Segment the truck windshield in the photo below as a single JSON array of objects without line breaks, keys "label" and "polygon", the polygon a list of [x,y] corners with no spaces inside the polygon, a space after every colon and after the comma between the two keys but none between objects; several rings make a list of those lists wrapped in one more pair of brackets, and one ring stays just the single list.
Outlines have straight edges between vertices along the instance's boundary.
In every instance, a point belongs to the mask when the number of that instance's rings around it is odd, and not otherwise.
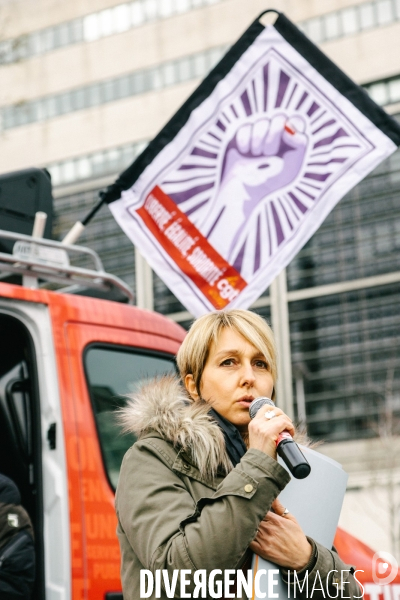
[{"label": "truck windshield", "polygon": [[126,451],[135,442],[135,437],[131,434],[121,434],[121,428],[116,419],[116,411],[127,403],[127,395],[133,392],[146,380],[158,375],[177,372],[173,356],[145,353],[141,350],[133,351],[110,346],[105,347],[90,346],[85,353],[85,364],[90,393],[95,415],[105,466],[110,481],[115,490],[118,479],[121,462]]}]

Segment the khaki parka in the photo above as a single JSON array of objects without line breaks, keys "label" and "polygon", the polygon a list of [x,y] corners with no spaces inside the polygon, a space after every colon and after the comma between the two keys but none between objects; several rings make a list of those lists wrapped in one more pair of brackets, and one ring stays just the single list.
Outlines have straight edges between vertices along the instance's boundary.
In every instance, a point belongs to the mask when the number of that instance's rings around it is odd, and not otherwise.
[{"label": "khaki parka", "polygon": [[[249,556],[248,547],[256,535],[258,527],[274,500],[290,480],[289,474],[273,459],[261,451],[249,449],[234,469],[226,453],[223,435],[218,426],[208,415],[209,407],[191,403],[175,378],[164,378],[147,385],[128,405],[124,414],[125,428],[135,432],[139,439],[127,452],[122,464],[116,496],[116,508],[118,519],[117,533],[121,549],[121,574],[124,600],[138,600],[142,598],[191,598],[196,586],[195,571],[206,570],[208,575],[215,569],[237,571]],[[323,583],[328,578],[331,597],[359,597],[361,593],[348,567],[341,561],[336,553],[315,544],[315,564],[309,573],[310,591],[318,570]],[[145,570],[153,573],[167,571],[167,585],[177,577],[175,595],[168,594],[162,582],[160,596],[154,584],[153,594],[147,595],[149,580]],[[335,585],[336,569],[340,583],[340,570],[345,570],[343,592]],[[317,600],[328,595],[316,590],[312,597]],[[297,598],[305,598],[305,592],[301,593],[297,590]],[[188,583],[180,589],[185,579]]]}]

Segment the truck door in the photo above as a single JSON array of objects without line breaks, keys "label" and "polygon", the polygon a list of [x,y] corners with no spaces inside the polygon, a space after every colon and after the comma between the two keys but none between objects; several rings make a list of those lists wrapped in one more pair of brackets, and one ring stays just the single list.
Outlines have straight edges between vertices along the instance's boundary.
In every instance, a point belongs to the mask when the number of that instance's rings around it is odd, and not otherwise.
[{"label": "truck door", "polygon": [[132,436],[122,435],[116,420],[116,412],[127,400],[126,396],[144,378],[175,371],[174,355],[180,343],[152,334],[98,326],[69,323],[66,330],[71,379],[77,425],[81,479],[80,501],[82,518],[80,531],[77,524],[72,542],[74,562],[81,564],[86,579],[84,589],[76,598],[122,600],[120,577],[120,557],[116,531],[117,522],[114,507],[114,493],[118,478],[122,456],[135,440]]},{"label": "truck door", "polygon": [[[21,494],[22,504],[30,516],[34,528],[36,557],[36,579],[33,600],[68,600],[70,595],[69,532],[62,426],[53,344],[47,309],[44,305],[0,299],[0,472],[9,477],[17,484]],[[58,450],[51,449],[47,437],[51,425],[58,428]]]}]

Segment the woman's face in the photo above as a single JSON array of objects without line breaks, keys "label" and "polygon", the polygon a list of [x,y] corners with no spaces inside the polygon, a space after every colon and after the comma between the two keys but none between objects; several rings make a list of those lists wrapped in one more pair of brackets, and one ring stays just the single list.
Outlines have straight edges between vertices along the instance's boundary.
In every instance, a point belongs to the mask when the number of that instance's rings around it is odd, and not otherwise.
[{"label": "woman's face", "polygon": [[[241,431],[246,431],[250,420],[248,409],[252,400],[260,396],[271,397],[274,385],[268,362],[258,349],[232,328],[224,328],[220,333],[217,343],[212,343],[209,354],[203,373],[200,386],[201,395],[219,414],[238,427]],[[186,380],[186,387],[194,399],[198,398],[192,375],[187,375]]]}]

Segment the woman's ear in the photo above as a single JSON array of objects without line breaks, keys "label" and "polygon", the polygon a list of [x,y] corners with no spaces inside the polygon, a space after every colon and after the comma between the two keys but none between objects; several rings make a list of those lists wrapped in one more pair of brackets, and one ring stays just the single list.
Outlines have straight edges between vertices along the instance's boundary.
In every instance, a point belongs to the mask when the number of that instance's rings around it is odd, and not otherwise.
[{"label": "woman's ear", "polygon": [[194,379],[192,374],[187,374],[185,377],[185,381],[184,381],[187,392],[188,392],[192,399],[196,401],[199,400],[199,395],[197,391]]}]

